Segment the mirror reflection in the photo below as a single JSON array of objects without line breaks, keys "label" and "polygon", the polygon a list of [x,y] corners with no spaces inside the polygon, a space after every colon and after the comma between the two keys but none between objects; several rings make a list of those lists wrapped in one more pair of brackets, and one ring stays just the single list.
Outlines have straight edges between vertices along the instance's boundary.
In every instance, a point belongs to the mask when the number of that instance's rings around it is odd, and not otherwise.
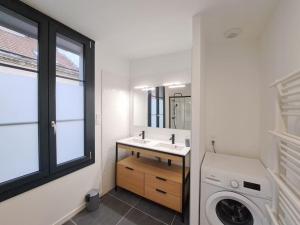
[{"label": "mirror reflection", "polygon": [[133,114],[134,126],[145,126],[159,128],[182,129],[187,130],[191,130],[191,87],[190,83],[188,84],[166,84],[161,86],[155,87],[136,87],[133,92]]}]

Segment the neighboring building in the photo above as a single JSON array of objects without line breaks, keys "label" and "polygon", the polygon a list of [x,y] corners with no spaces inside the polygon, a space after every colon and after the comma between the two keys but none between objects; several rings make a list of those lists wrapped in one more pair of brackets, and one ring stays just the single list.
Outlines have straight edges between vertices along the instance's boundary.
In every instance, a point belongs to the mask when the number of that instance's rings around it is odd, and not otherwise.
[{"label": "neighboring building", "polygon": [[[0,65],[3,64],[32,70],[37,71],[38,45],[38,41],[35,39],[16,32],[0,26]],[[57,75],[65,76],[73,78],[79,78],[79,67],[74,64],[67,56],[63,54],[59,51],[57,51],[56,56],[56,69]]]}]

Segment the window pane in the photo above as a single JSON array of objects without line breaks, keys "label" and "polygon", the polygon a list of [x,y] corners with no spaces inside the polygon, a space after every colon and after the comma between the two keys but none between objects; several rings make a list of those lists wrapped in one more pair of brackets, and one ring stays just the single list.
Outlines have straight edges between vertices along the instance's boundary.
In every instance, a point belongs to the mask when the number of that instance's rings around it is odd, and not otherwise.
[{"label": "window pane", "polygon": [[72,40],[58,33],[56,40],[57,41],[56,54],[56,113],[57,127],[56,138],[57,164],[64,163],[84,156],[84,85],[85,85],[83,73],[83,45]]},{"label": "window pane", "polygon": [[38,124],[29,124],[27,125],[1,126],[0,127],[1,146],[0,151],[0,183],[22,176],[28,174],[35,172],[39,170],[39,163],[38,138],[37,140],[38,132]]},{"label": "window pane", "polygon": [[62,35],[58,34],[56,40],[57,44],[56,51],[56,75],[79,80],[83,80],[83,45],[74,41],[71,39]]},{"label": "window pane", "polygon": [[0,117],[0,124],[12,123],[37,122],[38,120],[38,83],[37,74],[33,72],[30,72],[18,69],[15,69],[3,66],[0,66],[0,100],[1,104]]},{"label": "window pane", "polygon": [[29,20],[28,19],[17,14],[0,6],[0,62],[5,64],[28,69],[37,70],[38,48],[38,43],[37,39],[38,35],[38,27],[36,23]]},{"label": "window pane", "polygon": [[84,156],[84,122],[84,120],[80,121],[57,122],[57,164],[59,164],[75,159],[79,158]]},{"label": "window pane", "polygon": [[162,115],[163,116],[159,116],[159,128],[163,128],[163,127],[164,123],[163,125],[164,121],[164,116]]},{"label": "window pane", "polygon": [[164,99],[159,99],[159,114],[164,114]]},{"label": "window pane", "polygon": [[0,183],[16,178],[33,173],[39,170],[39,147],[38,124],[38,76],[37,72],[38,58],[38,24],[0,6],[0,101],[1,105],[0,116]]},{"label": "window pane", "polygon": [[157,106],[156,108],[157,104],[157,100],[155,96],[154,98],[152,95],[151,100],[151,114],[154,115],[155,114],[156,116],[157,112]]},{"label": "window pane", "polygon": [[156,126],[157,116],[156,115],[152,115],[151,118],[151,127],[156,127],[157,125]]},{"label": "window pane", "polygon": [[84,89],[83,82],[81,82],[60,78],[56,78],[56,117],[57,121],[62,120],[83,119],[84,117]]}]

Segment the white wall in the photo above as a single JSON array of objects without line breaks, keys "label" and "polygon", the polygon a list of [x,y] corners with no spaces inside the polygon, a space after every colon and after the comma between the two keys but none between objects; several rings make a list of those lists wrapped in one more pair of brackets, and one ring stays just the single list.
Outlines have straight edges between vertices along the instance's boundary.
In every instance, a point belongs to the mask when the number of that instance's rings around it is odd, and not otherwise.
[{"label": "white wall", "polygon": [[206,91],[206,127],[207,131],[206,144],[208,150],[211,149],[211,139],[215,138],[215,147],[217,152],[242,156],[260,158],[260,140],[259,135],[261,118],[260,117],[261,108],[260,100],[261,96],[260,89],[260,83],[261,79],[259,57],[258,41],[240,41],[236,39],[223,42],[217,43],[206,42]]},{"label": "white wall", "polygon": [[[99,116],[96,127],[96,147],[95,156],[96,162],[92,165],[75,172],[29,191],[7,200],[0,203],[0,224],[11,225],[43,225],[60,224],[73,215],[84,206],[84,196],[91,188],[99,188],[100,184],[101,172],[101,125]],[[115,71],[119,74],[129,74],[129,63],[112,56],[107,55],[98,47],[96,42],[96,96],[96,114],[101,115],[100,92],[101,94],[101,70]],[[104,140],[112,142],[112,137],[106,137],[105,135]],[[124,129],[127,131],[126,124]]]},{"label": "white wall", "polygon": [[193,37],[192,60],[192,118],[191,149],[191,168],[190,175],[191,179],[190,184],[190,210],[190,224],[196,225],[199,224],[200,206],[200,169],[202,161],[204,156],[205,150],[205,126],[206,128],[205,119],[205,97],[206,93],[205,82],[206,77],[205,74],[205,56],[206,52],[205,45],[205,41],[203,17],[199,14],[193,17]]},{"label": "white wall", "polygon": [[99,95],[100,111],[99,116],[102,122],[101,131],[101,138],[102,142],[101,147],[101,177],[100,192],[102,196],[114,187],[115,157],[115,146],[116,140],[129,136],[129,75],[130,67],[129,60],[118,57],[113,53],[105,51],[105,47],[103,48],[99,45],[99,51],[98,59],[99,69],[101,72],[101,83],[100,85],[101,89]]},{"label": "white wall", "polygon": [[191,137],[191,131],[189,130],[169,129],[164,129],[148,127],[141,127],[135,126],[132,131],[132,132],[131,136],[138,136],[144,129],[146,137],[146,138],[153,139],[155,139],[165,141],[171,141],[169,140],[172,134],[175,134],[175,139],[177,143],[185,143],[185,139],[190,139]]},{"label": "white wall", "polygon": [[272,138],[266,131],[275,129],[276,113],[276,103],[275,105],[276,90],[268,87],[269,84],[275,80],[290,73],[300,69],[300,30],[299,26],[300,16],[300,0],[280,0],[278,5],[265,29],[261,39],[261,49],[263,77],[262,88],[262,112],[261,141],[262,145],[261,146],[262,151],[261,156],[265,164],[270,167],[274,167],[276,154],[274,143]]},{"label": "white wall", "polygon": [[164,55],[160,55],[151,57],[132,60],[130,64],[130,78],[131,87],[142,85],[156,86],[160,86],[164,83],[168,82],[177,81],[186,83],[190,83],[191,79],[191,51],[189,50],[181,51]]},{"label": "white wall", "polygon": [[115,155],[116,141],[120,139],[125,138],[129,136],[129,70],[119,73],[109,72],[105,70],[102,73],[102,142],[102,167],[103,171],[102,176],[102,194],[104,194],[111,190],[115,185]]}]

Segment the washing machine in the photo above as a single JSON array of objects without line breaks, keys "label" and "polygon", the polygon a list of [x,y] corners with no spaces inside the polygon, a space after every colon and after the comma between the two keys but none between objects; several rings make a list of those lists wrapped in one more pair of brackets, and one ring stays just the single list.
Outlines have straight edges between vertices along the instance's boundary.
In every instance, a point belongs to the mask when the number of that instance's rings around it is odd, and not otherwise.
[{"label": "washing machine", "polygon": [[206,152],[202,166],[201,177],[201,197],[200,220],[200,225],[269,225],[267,217],[266,205],[272,205],[272,191],[273,193],[272,183],[268,173],[262,164],[259,160],[226,155]]}]

